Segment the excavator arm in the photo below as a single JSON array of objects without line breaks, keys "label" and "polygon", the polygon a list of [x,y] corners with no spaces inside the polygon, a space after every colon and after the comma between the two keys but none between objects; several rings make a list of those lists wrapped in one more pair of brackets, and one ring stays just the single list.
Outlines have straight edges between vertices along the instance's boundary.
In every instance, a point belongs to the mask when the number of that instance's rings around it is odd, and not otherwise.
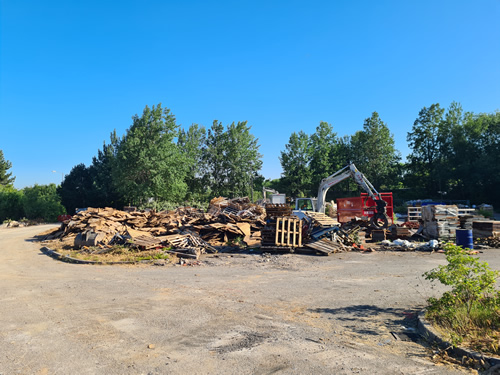
[{"label": "excavator arm", "polygon": [[357,169],[353,162],[328,177],[323,179],[318,189],[317,206],[317,211],[324,213],[325,211],[325,204],[327,191],[333,186],[346,179],[352,177],[356,183],[366,191],[376,204],[376,212],[372,220],[372,225],[378,227],[382,226],[384,228],[388,226],[388,220],[386,212],[386,207],[387,203],[383,200],[381,196],[366,177]]}]

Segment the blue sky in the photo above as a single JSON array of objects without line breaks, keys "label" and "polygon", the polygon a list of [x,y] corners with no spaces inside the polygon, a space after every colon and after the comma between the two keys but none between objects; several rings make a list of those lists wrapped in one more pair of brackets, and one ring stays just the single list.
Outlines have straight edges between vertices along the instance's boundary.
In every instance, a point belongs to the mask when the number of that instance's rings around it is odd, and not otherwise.
[{"label": "blue sky", "polygon": [[364,119],[376,110],[395,136],[396,146],[405,157],[408,152],[406,135],[422,107],[437,103],[446,108],[453,101],[460,102],[466,111],[491,113],[500,107],[500,0],[469,1],[238,1],[41,1],[1,0],[0,8],[0,148],[11,163],[17,189],[35,184],[60,183],[61,173],[66,174],[78,163],[88,164],[114,128],[121,136],[131,124],[131,116],[141,113],[145,105],[161,104],[169,108],[183,127],[196,123],[209,127],[215,119],[227,124],[246,120],[260,141],[264,164],[261,172],[267,178],[278,178],[281,172],[279,157],[292,132],[303,130],[311,135],[321,120],[331,123],[339,136],[351,135],[362,128]]}]

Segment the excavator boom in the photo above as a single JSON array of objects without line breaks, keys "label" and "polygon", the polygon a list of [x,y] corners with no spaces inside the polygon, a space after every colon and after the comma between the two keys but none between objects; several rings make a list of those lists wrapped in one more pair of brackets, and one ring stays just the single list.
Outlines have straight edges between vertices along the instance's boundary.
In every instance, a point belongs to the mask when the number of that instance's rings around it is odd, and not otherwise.
[{"label": "excavator boom", "polygon": [[346,179],[352,177],[357,184],[364,189],[377,205],[376,213],[372,220],[374,226],[379,226],[381,220],[383,227],[388,227],[388,221],[386,213],[386,203],[381,196],[367,178],[357,168],[352,162],[346,166],[325,179],[323,179],[318,189],[317,206],[317,211],[324,213],[325,211],[325,203],[327,191],[333,186]]}]

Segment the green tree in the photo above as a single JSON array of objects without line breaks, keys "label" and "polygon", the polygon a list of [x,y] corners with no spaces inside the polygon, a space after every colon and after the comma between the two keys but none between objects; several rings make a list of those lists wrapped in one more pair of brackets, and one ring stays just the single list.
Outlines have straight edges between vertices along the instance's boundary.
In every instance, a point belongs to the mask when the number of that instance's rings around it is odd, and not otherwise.
[{"label": "green tree", "polygon": [[259,152],[259,147],[258,140],[250,133],[251,127],[245,122],[232,123],[227,129],[225,159],[227,163],[226,192],[227,190],[230,196],[234,197],[241,196],[250,196],[253,188],[253,182],[262,166],[262,156]]},{"label": "green tree", "polygon": [[225,129],[221,122],[215,120],[212,126],[208,131],[203,155],[204,165],[205,182],[214,196],[226,196],[230,197],[245,196],[251,195],[253,182],[258,176],[258,172],[261,168],[262,164],[258,141],[250,132],[251,128],[246,121],[235,123],[234,122]]},{"label": "green tree", "polygon": [[440,165],[439,184],[441,196],[446,196],[452,199],[468,199],[463,198],[467,182],[463,177],[477,178],[478,171],[472,168],[471,162],[476,165],[481,156],[482,152],[480,145],[480,139],[483,132],[482,127],[472,121],[472,113],[464,112],[460,103],[452,102],[439,126],[438,138],[440,155]]},{"label": "green tree", "polygon": [[61,184],[60,188],[57,190],[59,195],[61,198],[61,202],[68,213],[73,214],[75,213],[75,209],[85,207],[94,206],[90,200],[92,192],[93,178],[91,175],[90,169],[86,167],[83,163],[81,163],[72,168],[69,174],[65,176],[65,178]]},{"label": "green tree", "polygon": [[162,201],[179,202],[186,196],[187,187],[185,180],[187,172],[183,156],[174,140],[178,135],[178,128],[175,117],[168,108],[162,109],[161,104],[150,108],[146,106],[141,117],[137,115],[132,117],[133,123],[122,140],[118,143],[115,167],[113,171],[113,181],[118,192],[131,204],[145,204],[150,199],[154,199],[156,203]]},{"label": "green tree", "polygon": [[443,119],[444,109],[438,104],[432,104],[429,108],[425,107],[420,111],[418,116],[413,125],[411,132],[408,133],[407,139],[411,152],[408,156],[408,166],[407,185],[412,186],[419,187],[421,193],[433,197],[437,195],[440,190],[440,168],[442,164],[440,129],[441,123]]},{"label": "green tree", "polygon": [[313,192],[317,190],[322,180],[338,170],[342,167],[341,162],[339,159],[339,143],[337,138],[337,134],[333,131],[332,125],[321,121],[315,132],[310,137],[310,143],[309,147],[310,153],[311,189]]},{"label": "green tree", "polygon": [[[482,185],[485,192],[485,201],[490,203],[497,207],[500,207],[500,198],[498,194],[498,186],[500,186],[500,111],[488,114],[482,114],[478,116],[476,120],[482,128],[485,128],[481,138],[481,144],[483,152],[482,164],[480,166],[474,165],[473,161],[470,165],[475,167],[475,170],[482,169]],[[470,185],[474,185],[474,181],[470,181]]]},{"label": "green tree", "polygon": [[6,172],[12,167],[12,163],[4,158],[4,155],[2,150],[0,150],[0,186],[12,187],[15,180],[15,177],[12,176],[12,172]]},{"label": "green tree", "polygon": [[39,185],[35,184],[34,186],[24,188],[23,191],[24,196],[23,203],[24,211],[28,219],[41,219],[48,222],[56,222],[58,216],[66,213],[64,206],[60,203],[60,198],[57,193],[55,184],[43,185]]},{"label": "green tree", "polygon": [[365,119],[362,131],[356,132],[351,139],[351,150],[354,156],[352,160],[360,170],[377,189],[383,188],[387,189],[398,184],[394,181],[397,179],[396,171],[396,167],[400,159],[400,155],[395,146],[394,138],[386,124],[380,118],[378,112],[373,112],[371,117]]},{"label": "green tree", "polygon": [[212,195],[217,196],[227,195],[228,193],[225,188],[226,187],[227,171],[227,161],[225,158],[226,139],[227,135],[224,130],[224,127],[222,123],[214,120],[212,125],[207,134],[206,143],[203,152],[203,165],[204,181],[205,185],[209,187]]},{"label": "green tree", "polygon": [[97,156],[93,157],[91,166],[89,168],[89,172],[93,182],[92,189],[89,195],[89,205],[93,207],[109,207],[120,208],[124,206],[125,201],[121,194],[118,192],[112,178],[114,167],[116,163],[116,157],[119,140],[115,129],[110,136],[110,144],[103,143],[103,148],[98,150]]},{"label": "green tree", "polygon": [[22,191],[17,190],[12,187],[8,187],[0,185],[0,223],[7,219],[18,220],[25,216],[23,204],[23,195]]},{"label": "green tree", "polygon": [[293,197],[303,197],[310,194],[310,190],[312,175],[310,167],[311,155],[309,136],[305,132],[301,131],[299,133],[293,132],[290,137],[288,142],[285,147],[285,151],[281,151],[280,162],[283,170],[282,177],[284,184],[288,189],[284,192]]},{"label": "green tree", "polygon": [[192,124],[186,132],[183,128],[180,130],[177,143],[186,161],[187,172],[186,179],[187,187],[188,185],[187,199],[198,200],[205,198],[206,194],[203,181],[203,151],[206,141],[206,130],[204,127],[197,124]]}]

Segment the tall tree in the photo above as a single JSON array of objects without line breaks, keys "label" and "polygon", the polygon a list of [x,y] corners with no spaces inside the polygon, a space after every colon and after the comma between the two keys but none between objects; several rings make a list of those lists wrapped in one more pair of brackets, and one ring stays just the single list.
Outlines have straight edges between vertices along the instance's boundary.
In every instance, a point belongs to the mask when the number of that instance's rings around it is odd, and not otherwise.
[{"label": "tall tree", "polygon": [[354,158],[352,160],[357,166],[377,189],[382,187],[386,189],[395,185],[394,181],[397,177],[395,174],[395,168],[400,159],[399,151],[396,151],[394,138],[386,124],[380,118],[378,112],[373,112],[371,117],[365,119],[362,131],[356,132],[351,139],[351,148]]},{"label": "tall tree", "polygon": [[227,178],[226,185],[230,196],[234,197],[239,196],[247,196],[251,195],[253,187],[253,182],[262,166],[262,156],[259,152],[259,147],[258,140],[250,133],[251,127],[247,125],[247,121],[230,124],[227,129],[226,144]]},{"label": "tall tree", "polygon": [[309,148],[311,157],[310,162],[312,190],[313,192],[317,190],[321,180],[327,177],[341,168],[341,162],[339,159],[339,143],[337,138],[337,134],[333,131],[332,125],[326,122],[320,122],[320,123],[315,132],[310,137],[310,144]]},{"label": "tall tree", "polygon": [[298,133],[293,132],[290,137],[288,142],[285,147],[285,151],[281,151],[280,161],[283,171],[282,178],[287,189],[286,193],[294,197],[303,197],[309,195],[312,177],[310,166],[311,154],[309,137],[305,132],[301,131]]},{"label": "tall tree", "polygon": [[12,172],[6,172],[12,167],[12,163],[4,158],[4,155],[2,150],[0,150],[0,185],[6,187],[13,187],[13,184],[16,178],[12,176]]},{"label": "tall tree", "polygon": [[251,128],[246,121],[230,124],[225,131],[223,124],[217,121],[214,121],[212,126],[208,131],[204,154],[205,180],[213,195],[219,195],[232,197],[248,195],[251,195],[252,187],[254,179],[258,177],[258,172],[261,168],[262,164],[258,141],[250,132]]},{"label": "tall tree", "polygon": [[173,139],[179,134],[175,118],[168,108],[163,109],[160,104],[151,108],[146,106],[141,117],[137,115],[132,117],[133,123],[122,140],[118,143],[115,167],[113,173],[113,181],[118,191],[129,202],[133,204],[144,204],[150,199],[157,201],[179,202],[186,196],[187,186],[185,182],[186,170],[182,154]]},{"label": "tall tree", "polygon": [[93,178],[92,177],[89,169],[82,163],[72,168],[70,172],[64,179],[57,191],[61,198],[61,202],[69,214],[74,214],[76,209],[84,207],[94,206],[89,199],[92,191]]},{"label": "tall tree", "polygon": [[441,185],[440,172],[440,165],[442,161],[441,154],[441,145],[439,135],[440,124],[443,119],[444,109],[437,103],[431,105],[429,108],[425,107],[420,111],[418,116],[413,125],[411,132],[408,133],[407,138],[411,152],[408,156],[408,167],[409,171],[407,181],[408,186],[413,186],[421,188],[420,192],[432,197],[437,195]]},{"label": "tall tree", "polygon": [[90,175],[93,180],[92,191],[89,195],[90,205],[94,207],[103,207],[107,206],[117,208],[121,208],[125,203],[124,199],[118,191],[113,181],[113,172],[116,161],[117,149],[120,140],[116,133],[115,129],[110,135],[110,143],[108,144],[104,141],[102,149],[98,150],[97,155],[93,157],[91,166],[89,168]]},{"label": "tall tree", "polygon": [[225,157],[226,139],[227,135],[225,133],[223,123],[214,120],[212,125],[207,134],[206,143],[203,153],[204,184],[210,188],[212,195],[217,196],[225,195],[229,192],[225,191],[225,187],[227,176],[227,161]]},{"label": "tall tree", "polygon": [[[485,199],[496,207],[500,207],[500,198],[498,194],[498,188],[500,185],[500,111],[497,110],[496,112],[488,114],[483,114],[479,116],[478,121],[480,121],[486,125],[486,129],[483,134],[482,141],[483,156],[484,158],[482,165],[485,167],[482,168],[483,174],[483,182],[484,190],[488,193]],[[476,166],[475,170],[478,170],[477,164]],[[473,180],[470,184],[474,184]]]},{"label": "tall tree", "polygon": [[186,181],[188,188],[187,199],[203,199],[205,192],[203,181],[203,150],[206,140],[206,131],[204,127],[197,124],[192,124],[187,131],[183,129],[180,130],[177,143],[186,160],[187,172]]},{"label": "tall tree", "polygon": [[442,197],[446,196],[452,198],[456,198],[460,195],[459,191],[463,191],[463,181],[461,176],[474,172],[468,167],[469,162],[464,163],[465,160],[471,161],[480,157],[481,152],[479,144],[479,137],[481,136],[482,130],[476,126],[474,122],[470,121],[472,118],[472,113],[464,112],[461,105],[456,102],[452,102],[439,126],[437,139],[438,139],[440,159],[439,176],[439,193]]}]

